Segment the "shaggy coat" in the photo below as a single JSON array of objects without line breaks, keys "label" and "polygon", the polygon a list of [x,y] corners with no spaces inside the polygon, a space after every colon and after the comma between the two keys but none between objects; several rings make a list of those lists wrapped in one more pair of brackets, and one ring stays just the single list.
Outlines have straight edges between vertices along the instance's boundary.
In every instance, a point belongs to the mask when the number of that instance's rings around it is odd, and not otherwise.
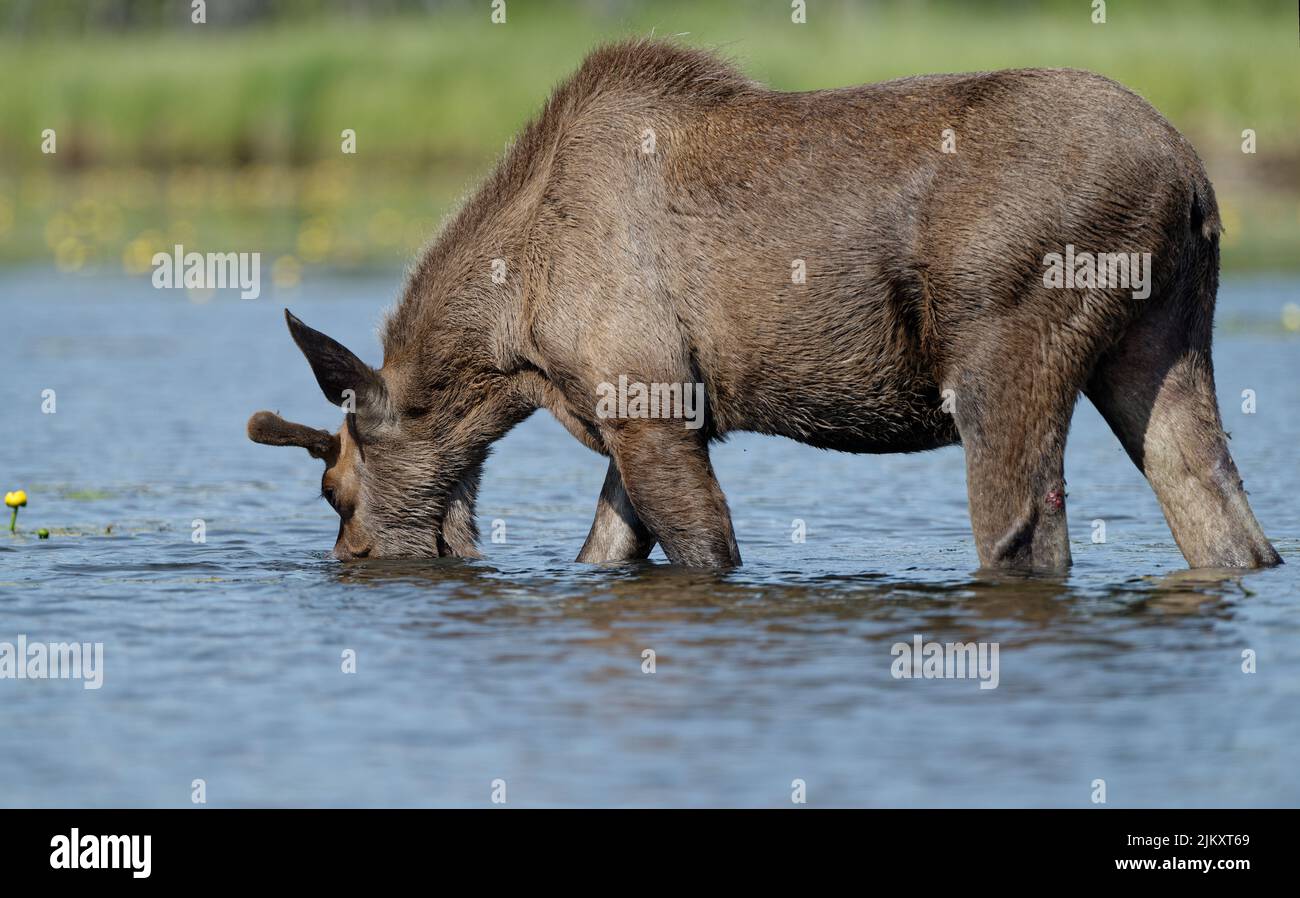
[{"label": "shaggy coat", "polygon": [[[598,49],[553,94],[491,175],[421,256],[384,328],[384,365],[373,370],[339,344],[289,316],[289,325],[328,399],[350,412],[337,435],[296,425],[262,411],[249,422],[253,440],[304,446],[327,463],[322,489],[341,516],[337,556],[474,555],[477,535],[473,507],[481,466],[491,444],[537,408],[546,408],[582,443],[611,460],[581,561],[643,559],[658,542],[672,563],[719,568],[740,563],[727,506],[709,462],[709,443],[735,431],[756,431],[848,453],[906,452],[963,444],[975,544],[982,566],[1059,569],[1070,563],[1062,459],[1072,409],[1081,392],[1094,402],[1158,495],[1177,544],[1192,566],[1260,566],[1281,561],[1253,517],[1227,447],[1216,403],[1210,349],[1218,269],[1220,220],[1212,188],[1191,145],[1145,101],[1107,78],[1077,70],[1026,70],[916,77],[851,88],[782,94],[755,83],[713,54],[641,40]],[[631,384],[703,386],[703,426],[688,428],[680,417],[609,410],[599,399],[622,377]],[[1149,259],[1145,283],[1071,270],[1069,284],[1051,283],[1048,259],[1064,254]]]}]

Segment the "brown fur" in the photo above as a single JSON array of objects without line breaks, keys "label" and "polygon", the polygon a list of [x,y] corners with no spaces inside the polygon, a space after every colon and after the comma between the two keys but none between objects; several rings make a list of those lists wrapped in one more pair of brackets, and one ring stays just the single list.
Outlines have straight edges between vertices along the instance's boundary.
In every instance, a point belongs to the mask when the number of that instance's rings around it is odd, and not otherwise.
[{"label": "brown fur", "polygon": [[[1062,457],[1074,402],[1085,389],[1153,484],[1181,549],[1192,565],[1260,565],[1280,562],[1249,510],[1226,448],[1213,391],[1209,335],[1217,284],[1219,219],[1212,189],[1191,146],[1146,102],[1106,78],[1074,70],[1031,70],[919,77],[853,88],[786,94],[756,85],[712,55],[659,42],[627,42],[597,50],[553,95],[489,178],[422,256],[384,330],[384,366],[370,369],[333,341],[290,318],[290,327],[332,402],[350,387],[357,403],[338,439],[359,444],[330,467],[349,483],[336,555],[473,554],[475,491],[488,447],[536,408],[547,408],[586,446],[612,459],[581,561],[643,558],[657,541],[674,563],[719,567],[740,563],[726,503],[709,464],[708,443],[740,429],[784,436],[819,447],[863,453],[914,451],[963,442],[976,548],[984,565],[1059,569],[1069,563]],[[1152,253],[1152,293],[1144,300],[1123,289],[1044,288],[1044,257],[1068,244],[1086,252]],[[704,383],[707,417],[698,431],[672,419],[602,418],[596,412],[597,385],[620,377],[647,383]],[[956,134],[957,153],[940,151],[945,128]],[[790,277],[796,259],[806,262],[806,283]],[[491,279],[497,258],[508,266],[504,284]]]}]

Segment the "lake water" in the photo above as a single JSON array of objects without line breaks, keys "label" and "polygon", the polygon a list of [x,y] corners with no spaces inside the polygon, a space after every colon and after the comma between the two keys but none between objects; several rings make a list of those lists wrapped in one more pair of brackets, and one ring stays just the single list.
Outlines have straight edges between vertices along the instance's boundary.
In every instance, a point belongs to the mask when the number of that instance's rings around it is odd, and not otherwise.
[{"label": "lake water", "polygon": [[[247,302],[223,292],[201,302],[136,281],[11,272],[0,277],[0,487],[28,492],[17,535],[0,534],[0,641],[104,643],[102,689],[73,680],[0,680],[0,805],[188,806],[196,779],[203,779],[208,806],[490,805],[494,779],[505,781],[507,805],[791,806],[792,781],[805,781],[808,805],[1089,806],[1099,778],[1109,805],[1300,805],[1300,335],[1281,328],[1282,307],[1300,294],[1297,281],[1228,281],[1221,294],[1216,362],[1226,427],[1258,517],[1289,564],[1274,570],[1231,576],[1187,573],[1152,494],[1090,405],[1080,404],[1066,457],[1074,569],[1063,579],[979,576],[968,524],[961,449],[883,457],[834,455],[776,439],[742,435],[714,449],[715,467],[729,499],[746,567],[723,576],[675,571],[662,562],[604,568],[575,565],[606,467],[542,412],[508,435],[487,464],[479,525],[504,522],[505,543],[485,542],[486,560],[339,564],[328,557],[338,520],[316,495],[321,467],[302,450],[255,446],[243,434],[249,413],[265,407],[317,427],[338,425],[283,325],[283,306],[378,363],[377,323],[401,278],[319,279]],[[969,679],[894,679],[892,645],[923,641],[998,643],[998,688]],[[1244,389],[1256,391],[1256,413],[1241,412]],[[55,414],[41,412],[45,389],[55,390]],[[344,651],[355,651],[356,673],[341,672]],[[806,542],[791,540],[796,518],[806,522]],[[196,519],[206,524],[206,543],[191,540]],[[642,672],[644,650],[655,652],[655,672]],[[1244,651],[1254,652],[1256,673],[1242,672]]]}]

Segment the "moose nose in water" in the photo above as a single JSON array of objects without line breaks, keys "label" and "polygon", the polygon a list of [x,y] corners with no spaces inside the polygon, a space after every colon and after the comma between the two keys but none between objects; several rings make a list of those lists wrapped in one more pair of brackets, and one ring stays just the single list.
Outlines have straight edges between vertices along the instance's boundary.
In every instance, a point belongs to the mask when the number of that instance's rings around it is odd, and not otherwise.
[{"label": "moose nose in water", "polygon": [[371,554],[372,547],[367,547],[363,549],[354,551],[347,547],[340,541],[335,546],[332,553],[337,560],[343,561],[347,561],[366,558]]}]

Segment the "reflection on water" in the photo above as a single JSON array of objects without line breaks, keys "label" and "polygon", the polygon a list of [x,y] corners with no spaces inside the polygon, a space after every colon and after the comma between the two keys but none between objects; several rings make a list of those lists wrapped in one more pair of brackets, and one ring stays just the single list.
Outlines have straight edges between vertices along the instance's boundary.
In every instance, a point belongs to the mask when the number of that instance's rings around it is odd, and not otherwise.
[{"label": "reflection on water", "polygon": [[[501,520],[506,542],[485,542],[485,560],[333,562],[326,556],[337,525],[315,494],[320,468],[303,453],[248,444],[242,428],[251,410],[268,407],[320,427],[336,423],[282,326],[283,303],[314,325],[363,346],[397,280],[320,282],[291,297],[180,303],[139,285],[11,276],[0,284],[7,348],[0,394],[6,410],[0,481],[30,494],[17,536],[0,536],[0,639],[104,642],[105,687],[93,692],[72,681],[0,681],[9,726],[0,730],[0,801],[6,804],[184,805],[201,777],[212,805],[488,805],[492,779],[506,779],[510,805],[789,805],[792,779],[805,779],[812,805],[1089,805],[1093,779],[1106,779],[1109,804],[1268,805],[1300,802],[1294,762],[1300,689],[1300,516],[1295,507],[1300,384],[1296,339],[1258,325],[1219,335],[1216,361],[1227,427],[1259,517],[1291,565],[1259,573],[1186,571],[1150,492],[1092,409],[1079,407],[1067,457],[1074,570],[1058,579],[978,571],[967,526],[961,450],[873,458],[832,455],[781,441],[742,435],[714,451],[747,565],[726,575],[675,570],[661,561],[594,567],[576,565],[605,466],[543,415],[513,432],[489,461],[480,513],[485,536]],[[902,680],[891,677],[892,646],[922,640],[999,645],[999,687],[985,691],[969,680]],[[1288,291],[1271,284],[1227,287],[1224,302],[1236,321],[1274,321]],[[1260,396],[1256,415],[1241,415],[1234,397],[1249,387]],[[57,414],[39,412],[45,388],[58,391]],[[805,522],[807,542],[791,541],[794,520]],[[344,652],[355,653],[356,673],[342,672]],[[201,519],[207,542],[191,539]]]},{"label": "reflection on water", "polygon": [[[825,616],[849,621],[886,622],[901,615],[910,621],[919,615],[934,620],[968,614],[977,619],[1069,625],[1072,614],[1110,614],[1131,618],[1144,615],[1189,614],[1204,616],[1222,606],[1229,597],[1250,595],[1245,583],[1252,574],[1231,570],[1180,570],[1113,585],[1104,601],[1071,588],[1067,577],[984,571],[963,582],[892,581],[878,574],[809,576],[804,582],[749,582],[739,575],[683,570],[658,562],[636,562],[581,569],[580,575],[530,576],[526,595],[544,594],[549,600],[534,610],[594,624],[612,620],[623,626],[648,621],[682,623],[694,621],[738,619],[777,622],[793,617]],[[343,585],[378,587],[423,586],[451,599],[472,598],[475,605],[464,613],[483,622],[502,612],[498,604],[483,602],[484,597],[514,598],[514,577],[485,562],[443,560],[367,560],[330,567],[328,580]]]}]

